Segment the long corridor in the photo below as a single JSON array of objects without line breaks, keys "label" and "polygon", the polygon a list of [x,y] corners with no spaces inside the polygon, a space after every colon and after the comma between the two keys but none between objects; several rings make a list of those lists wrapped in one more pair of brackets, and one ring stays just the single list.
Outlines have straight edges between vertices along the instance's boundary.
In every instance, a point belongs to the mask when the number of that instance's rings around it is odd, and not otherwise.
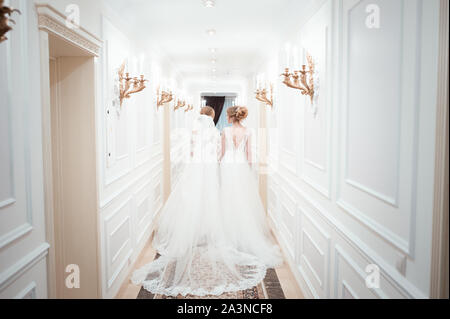
[{"label": "long corridor", "polygon": [[[211,258],[233,259],[228,268],[238,280],[254,287],[214,297],[224,299],[429,299],[448,298],[448,203],[449,199],[448,70],[448,0],[0,0],[0,299],[167,299],[162,294],[153,294],[131,281],[133,272],[160,257],[152,241],[169,198],[178,189],[175,202],[195,204],[172,208],[176,237],[165,222],[167,237],[183,244],[192,239],[198,252],[210,238],[221,251],[205,248]],[[196,151],[213,157],[212,165],[197,166],[195,177],[186,182],[198,143],[216,148]],[[270,264],[280,251],[284,261],[278,268]],[[279,251],[265,238],[268,227]],[[240,166],[226,162],[238,158],[243,159]],[[197,132],[211,128],[207,139]],[[242,286],[221,284],[228,289]]]}]

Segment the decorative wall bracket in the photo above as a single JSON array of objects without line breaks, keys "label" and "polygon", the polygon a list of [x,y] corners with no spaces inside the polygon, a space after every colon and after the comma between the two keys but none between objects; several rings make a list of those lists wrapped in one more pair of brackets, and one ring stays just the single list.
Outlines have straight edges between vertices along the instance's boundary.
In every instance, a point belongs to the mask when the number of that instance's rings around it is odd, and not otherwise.
[{"label": "decorative wall bracket", "polygon": [[13,13],[15,13],[22,14],[19,10],[2,5],[4,4],[4,0],[0,0],[0,43],[7,40],[6,33],[7,33],[12,30],[10,23],[15,24],[15,21],[11,19],[10,18]]},{"label": "decorative wall bracket", "polygon": [[281,74],[284,78],[283,83],[287,86],[291,88],[297,89],[301,91],[302,95],[309,96],[312,104],[314,102],[315,90],[314,81],[315,67],[315,63],[313,59],[310,55],[307,55],[308,66],[309,70],[306,70],[306,65],[303,65],[301,71],[295,71],[291,74],[289,68],[285,68],[285,73]]},{"label": "decorative wall bracket", "polygon": [[273,84],[271,84],[270,87],[270,99],[268,96],[268,92],[266,88],[258,89],[255,94],[256,94],[256,98],[257,100],[262,102],[269,106],[273,107]]},{"label": "decorative wall bracket", "polygon": [[172,92],[162,91],[160,93],[160,89],[158,87],[157,98],[157,106],[158,108],[162,106],[167,103],[171,102],[173,100],[173,96]]},{"label": "decorative wall bracket", "polygon": [[146,88],[145,82],[149,82],[144,79],[144,75],[141,75],[140,78],[134,77],[130,77],[128,72],[125,74],[125,69],[126,63],[124,62],[120,68],[118,74],[119,72],[119,77],[120,99],[120,105],[122,106],[124,99],[130,99],[131,95],[142,91]]},{"label": "decorative wall bracket", "polygon": [[186,112],[192,111],[194,108],[195,107],[191,104],[189,104],[185,111]]},{"label": "decorative wall bracket", "polygon": [[178,100],[174,108],[175,111],[186,106],[186,101],[182,100]]}]

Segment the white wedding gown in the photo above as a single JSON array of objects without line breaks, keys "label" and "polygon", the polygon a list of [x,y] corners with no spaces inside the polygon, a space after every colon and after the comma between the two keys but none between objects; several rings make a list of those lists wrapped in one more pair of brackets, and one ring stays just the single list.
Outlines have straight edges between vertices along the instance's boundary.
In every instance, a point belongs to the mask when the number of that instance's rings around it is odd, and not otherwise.
[{"label": "white wedding gown", "polygon": [[191,161],[187,165],[178,183],[161,212],[153,245],[161,256],[133,273],[132,282],[137,285],[141,284],[144,288],[152,293],[173,296],[185,296],[189,294],[198,296],[215,295],[243,290],[256,286],[264,279],[267,267],[274,267],[282,261],[277,246],[270,242],[264,220],[264,212],[248,163],[246,167],[240,163],[233,164],[231,160],[236,158],[240,150],[228,149],[224,159],[228,161],[219,167],[217,159],[220,136],[210,117],[201,115],[195,123],[193,131]]},{"label": "white wedding gown", "polygon": [[270,232],[267,224],[265,211],[259,195],[257,181],[254,176],[247,160],[247,145],[252,146],[246,142],[251,138],[250,130],[246,129],[244,136],[240,141],[235,141],[233,137],[232,128],[226,128],[223,132],[225,139],[225,153],[220,165],[221,189],[221,202],[224,213],[224,229],[227,240],[238,250],[252,255],[267,266],[272,268],[278,266],[282,261],[281,254],[278,247],[271,242]]}]

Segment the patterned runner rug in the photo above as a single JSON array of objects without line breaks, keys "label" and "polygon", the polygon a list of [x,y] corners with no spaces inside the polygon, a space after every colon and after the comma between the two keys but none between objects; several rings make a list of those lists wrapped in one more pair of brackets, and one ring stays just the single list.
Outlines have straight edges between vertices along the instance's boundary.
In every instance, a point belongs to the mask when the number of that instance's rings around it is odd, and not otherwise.
[{"label": "patterned runner rug", "polygon": [[[139,293],[137,299],[285,299],[285,296],[275,269],[268,269],[265,278],[262,283],[255,287],[245,290],[232,293],[226,293],[219,296],[210,296],[200,297],[191,295],[187,295],[186,297],[181,296],[173,297],[157,294],[153,294],[142,288]],[[155,257],[158,258],[159,256]]]}]

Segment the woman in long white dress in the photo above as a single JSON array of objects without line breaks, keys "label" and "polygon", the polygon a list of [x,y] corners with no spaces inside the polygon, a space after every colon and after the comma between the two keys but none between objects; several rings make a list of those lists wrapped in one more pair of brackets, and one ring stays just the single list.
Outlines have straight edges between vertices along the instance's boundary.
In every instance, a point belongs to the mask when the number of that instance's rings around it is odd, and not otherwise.
[{"label": "woman in long white dress", "polygon": [[221,201],[224,214],[224,228],[226,237],[236,249],[254,256],[268,267],[277,267],[282,261],[280,249],[272,242],[264,208],[258,190],[257,182],[252,171],[252,142],[250,130],[245,127],[240,123],[248,117],[248,108],[235,106],[227,110],[228,121],[233,126],[223,130],[222,137],[222,157],[220,166],[221,184]]},{"label": "woman in long white dress", "polygon": [[[264,249],[264,242],[258,249],[254,245],[254,239],[250,239],[251,246],[247,247],[242,244],[247,241],[247,233],[243,233],[241,239],[233,229],[240,226],[234,225],[232,215],[226,216],[221,197],[218,156],[220,149],[220,135],[213,123],[214,113],[210,108],[204,108],[194,125],[192,136],[191,159],[161,213],[158,223],[153,245],[161,256],[133,273],[132,282],[155,294],[162,294],[170,296],[187,295],[199,296],[214,295],[244,290],[255,286],[265,278],[267,264],[264,259],[269,257],[260,251]],[[256,226],[260,221],[244,217],[240,222],[254,222]],[[258,258],[258,253],[262,259]]]}]

